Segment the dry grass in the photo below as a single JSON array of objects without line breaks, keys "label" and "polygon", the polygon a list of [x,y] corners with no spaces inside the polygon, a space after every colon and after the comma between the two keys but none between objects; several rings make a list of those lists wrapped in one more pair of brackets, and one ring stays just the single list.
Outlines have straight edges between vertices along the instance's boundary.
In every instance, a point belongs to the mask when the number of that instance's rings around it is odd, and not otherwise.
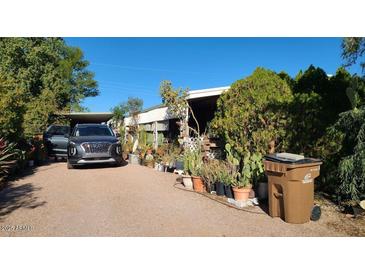
[{"label": "dry grass", "polygon": [[327,199],[322,196],[316,195],[315,202],[320,205],[322,210],[322,214],[325,214],[328,220],[326,224],[329,228],[335,230],[340,233],[350,236],[358,236],[365,237],[365,218],[364,214],[355,218],[351,215],[342,213],[339,208],[339,207]]}]

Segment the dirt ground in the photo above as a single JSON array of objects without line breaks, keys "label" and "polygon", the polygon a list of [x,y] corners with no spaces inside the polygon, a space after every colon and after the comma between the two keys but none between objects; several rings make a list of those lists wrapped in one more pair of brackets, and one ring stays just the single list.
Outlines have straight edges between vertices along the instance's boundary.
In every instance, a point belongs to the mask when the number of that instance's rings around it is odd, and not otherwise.
[{"label": "dirt ground", "polygon": [[322,218],[318,221],[300,225],[288,224],[278,218],[272,218],[260,207],[249,208],[249,212],[235,209],[196,193],[181,190],[176,184],[177,175],[170,173],[162,173],[149,168],[136,165],[128,165],[116,168],[110,167],[84,168],[68,170],[64,162],[42,166],[12,182],[0,192],[0,236],[365,236],[365,224],[363,219],[353,219],[339,213],[329,204],[322,201]]}]

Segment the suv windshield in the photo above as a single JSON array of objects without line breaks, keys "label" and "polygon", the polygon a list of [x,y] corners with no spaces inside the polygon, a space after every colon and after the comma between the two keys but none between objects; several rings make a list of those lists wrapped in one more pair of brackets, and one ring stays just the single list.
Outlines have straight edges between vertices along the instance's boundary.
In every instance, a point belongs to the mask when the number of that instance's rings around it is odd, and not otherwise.
[{"label": "suv windshield", "polygon": [[76,136],[114,136],[110,128],[106,127],[92,126],[88,126],[90,127],[82,127],[76,128],[73,135]]},{"label": "suv windshield", "polygon": [[46,134],[53,135],[64,135],[69,133],[69,127],[67,126],[50,126],[46,132],[48,133]]}]

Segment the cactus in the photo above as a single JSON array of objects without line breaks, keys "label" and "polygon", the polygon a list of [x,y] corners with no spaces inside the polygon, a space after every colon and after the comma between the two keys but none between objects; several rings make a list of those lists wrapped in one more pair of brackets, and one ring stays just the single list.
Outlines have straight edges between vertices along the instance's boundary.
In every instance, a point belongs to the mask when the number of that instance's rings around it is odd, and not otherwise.
[{"label": "cactus", "polygon": [[227,159],[227,160],[230,164],[234,166],[238,166],[240,161],[240,159],[235,158],[232,152],[232,149],[230,144],[228,142],[225,146],[226,153]]}]

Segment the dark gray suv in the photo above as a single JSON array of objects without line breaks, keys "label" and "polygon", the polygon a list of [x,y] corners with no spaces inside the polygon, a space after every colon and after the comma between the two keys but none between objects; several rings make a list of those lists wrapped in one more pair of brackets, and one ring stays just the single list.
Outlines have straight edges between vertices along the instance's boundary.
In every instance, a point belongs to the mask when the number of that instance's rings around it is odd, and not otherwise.
[{"label": "dark gray suv", "polygon": [[108,163],[116,166],[120,166],[122,162],[122,149],[119,141],[109,126],[101,124],[77,124],[73,130],[68,142],[67,149],[67,167],[70,169],[77,166],[88,164],[95,164]]}]

